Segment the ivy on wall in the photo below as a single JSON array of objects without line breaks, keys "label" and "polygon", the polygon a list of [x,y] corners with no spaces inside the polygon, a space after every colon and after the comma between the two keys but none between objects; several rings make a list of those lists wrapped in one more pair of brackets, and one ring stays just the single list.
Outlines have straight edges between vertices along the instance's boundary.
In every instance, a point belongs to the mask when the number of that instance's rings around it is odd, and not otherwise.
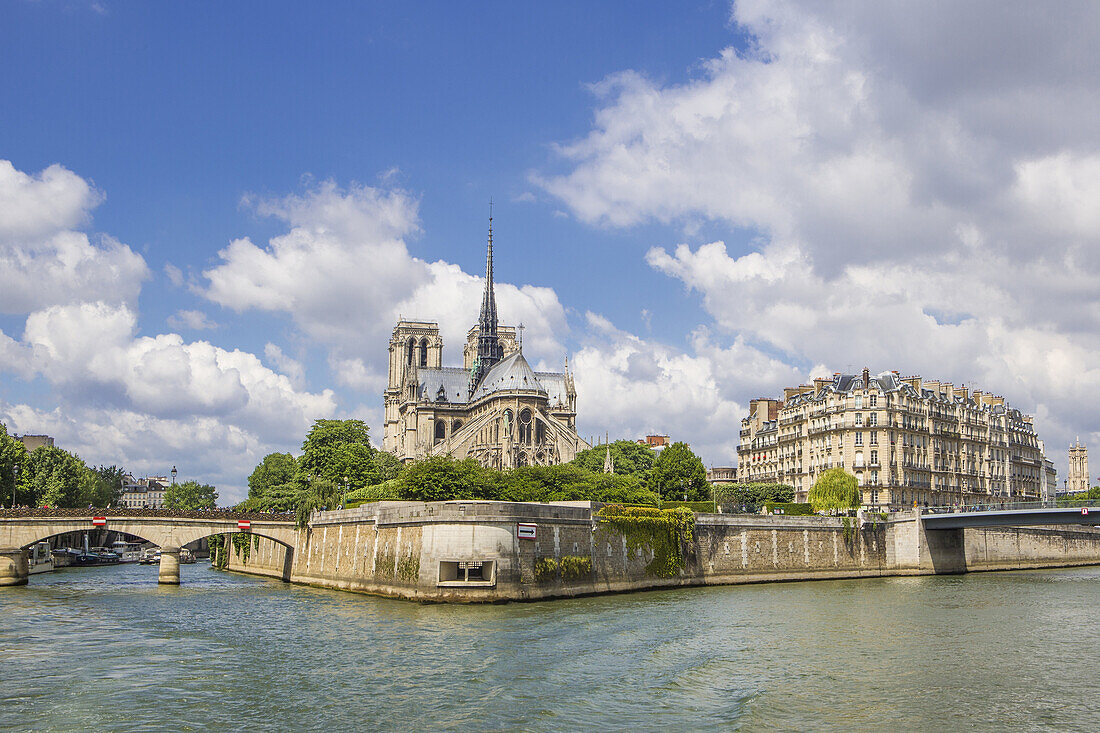
[{"label": "ivy on wall", "polygon": [[227,545],[227,535],[222,534],[208,536],[208,544],[211,557],[211,565],[216,569],[225,569],[228,565],[229,559]]},{"label": "ivy on wall", "polygon": [[684,567],[683,544],[692,542],[695,519],[693,512],[688,508],[658,509],[647,507],[626,507],[612,504],[602,508],[595,514],[602,528],[613,531],[626,538],[628,550],[633,551],[639,548],[649,548],[653,556],[645,569],[648,575],[660,577],[675,577]]},{"label": "ivy on wall", "polygon": [[[232,533],[232,542],[236,556],[242,559],[242,563],[247,564],[250,558],[253,536],[248,533]],[[258,545],[258,536],[256,538]]]}]

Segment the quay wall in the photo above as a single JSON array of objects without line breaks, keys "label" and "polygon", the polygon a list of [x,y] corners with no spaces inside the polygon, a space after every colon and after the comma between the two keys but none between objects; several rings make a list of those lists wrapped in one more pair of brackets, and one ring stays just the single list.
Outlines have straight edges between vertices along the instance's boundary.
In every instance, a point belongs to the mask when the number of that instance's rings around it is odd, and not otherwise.
[{"label": "quay wall", "polygon": [[[697,515],[691,540],[683,544],[683,567],[672,578],[646,572],[656,553],[646,542],[636,542],[595,519],[588,503],[552,505],[476,501],[427,503],[384,502],[353,509],[315,514],[309,528],[298,531],[296,552],[266,537],[254,542],[247,559],[230,548],[229,569],[298,583],[422,601],[471,602],[533,600],[670,587],[836,578],[851,578],[1100,564],[1100,531],[1085,527],[987,528],[925,532],[915,514],[871,522],[819,516]],[[518,524],[535,525],[536,539],[521,539]],[[462,563],[482,563],[468,579]]]}]

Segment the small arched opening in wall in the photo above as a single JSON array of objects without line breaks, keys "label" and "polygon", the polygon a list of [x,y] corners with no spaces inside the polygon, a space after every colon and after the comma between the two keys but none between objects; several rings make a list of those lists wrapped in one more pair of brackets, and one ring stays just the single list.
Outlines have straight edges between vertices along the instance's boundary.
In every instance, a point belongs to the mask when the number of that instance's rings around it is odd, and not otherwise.
[{"label": "small arched opening in wall", "polygon": [[461,427],[463,423],[462,420],[454,420],[452,427],[452,434],[458,431]]},{"label": "small arched opening in wall", "polygon": [[438,420],[435,422],[434,435],[434,439],[436,443],[443,441],[446,437],[446,422],[443,420]]},{"label": "small arched opening in wall", "polygon": [[428,342],[426,338],[422,338],[420,342],[420,346],[419,367],[428,367]]},{"label": "small arched opening in wall", "polygon": [[412,365],[414,362],[414,350],[415,352],[414,340],[410,337],[407,341],[406,347],[407,355],[406,359],[408,365]]}]

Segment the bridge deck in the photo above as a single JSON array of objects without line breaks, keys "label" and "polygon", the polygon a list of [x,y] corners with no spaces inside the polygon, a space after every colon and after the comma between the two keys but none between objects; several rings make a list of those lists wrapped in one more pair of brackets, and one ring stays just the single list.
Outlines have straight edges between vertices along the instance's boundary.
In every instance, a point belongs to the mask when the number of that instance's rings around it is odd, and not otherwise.
[{"label": "bridge deck", "polygon": [[1065,525],[1075,524],[1093,526],[1100,525],[1100,507],[1078,507],[1040,507],[1036,508],[974,511],[957,511],[937,513],[922,513],[921,519],[927,529],[955,529],[971,527]]}]

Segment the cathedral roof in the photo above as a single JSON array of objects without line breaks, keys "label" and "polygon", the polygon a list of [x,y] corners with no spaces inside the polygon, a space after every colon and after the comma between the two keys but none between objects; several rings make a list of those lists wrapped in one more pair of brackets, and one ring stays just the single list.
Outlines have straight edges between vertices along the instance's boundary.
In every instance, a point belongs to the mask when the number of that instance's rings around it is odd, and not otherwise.
[{"label": "cathedral roof", "polygon": [[546,395],[547,391],[520,351],[516,351],[503,359],[492,367],[479,384],[469,401],[473,402],[496,392],[515,390],[530,391],[538,391]]},{"label": "cathedral roof", "polygon": [[433,401],[443,401],[438,399],[441,387],[445,394],[446,401],[452,403],[463,404],[467,402],[469,379],[469,373],[466,369],[459,367],[421,368],[416,372],[419,380],[419,397]]}]

